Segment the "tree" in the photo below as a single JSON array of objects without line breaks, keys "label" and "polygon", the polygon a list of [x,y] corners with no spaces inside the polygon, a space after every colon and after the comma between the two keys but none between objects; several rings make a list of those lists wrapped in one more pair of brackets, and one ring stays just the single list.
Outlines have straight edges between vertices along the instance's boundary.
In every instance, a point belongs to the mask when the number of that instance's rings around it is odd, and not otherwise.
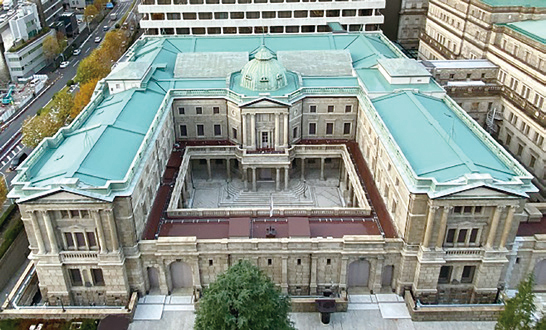
[{"label": "tree", "polygon": [[73,119],[77,116],[90,101],[95,88],[98,82],[99,78],[94,78],[85,83],[80,86],[80,90],[76,95],[74,99],[74,104],[70,113],[70,118]]},{"label": "tree", "polygon": [[78,66],[77,73],[75,80],[81,84],[83,84],[93,79],[101,79],[107,76],[110,71],[110,63],[106,61],[96,49],[89,56],[82,60]]},{"label": "tree", "polygon": [[123,43],[126,39],[124,31],[116,30],[115,31],[111,31],[106,34],[103,42],[99,50],[100,54],[102,54],[101,58],[109,59],[111,63],[112,62],[116,62],[123,54],[125,50],[125,47],[123,47]]},{"label": "tree", "polygon": [[498,322],[495,327],[495,330],[519,330],[544,329],[545,324],[543,320],[534,325],[533,314],[536,310],[536,307],[534,303],[534,292],[533,294],[534,279],[533,274],[531,274],[518,285],[518,292],[515,297],[507,301],[504,309],[499,316]]},{"label": "tree", "polygon": [[94,0],[93,4],[99,12],[105,9],[106,3],[109,1],[105,0]]},{"label": "tree", "polygon": [[45,38],[44,39],[42,47],[43,47],[43,53],[47,60],[52,60],[56,57],[61,53],[61,48],[57,39],[54,35],[50,35]]},{"label": "tree", "polygon": [[89,5],[85,7],[84,12],[84,18],[86,22],[88,22],[92,20],[99,12],[95,6],[93,5]]},{"label": "tree", "polygon": [[27,118],[24,122],[22,127],[22,131],[23,135],[22,142],[25,146],[32,148],[36,147],[45,137],[49,137],[54,135],[63,124],[57,121],[56,121],[50,113],[46,113],[41,115]]},{"label": "tree", "polygon": [[228,269],[226,273],[221,275],[205,290],[198,309],[196,313],[195,330],[231,329],[236,330],[253,330],[272,329],[277,330],[294,329],[292,322],[288,319],[288,313],[290,309],[290,301],[288,296],[282,295],[269,278],[257,267],[246,261],[241,261]]},{"label": "tree", "polygon": [[51,106],[50,110],[52,115],[54,116],[55,120],[62,124],[64,124],[70,113],[74,105],[74,97],[69,93],[64,91],[60,91],[54,95]]},{"label": "tree", "polygon": [[2,176],[1,180],[0,178],[0,205],[3,205],[7,198],[8,191],[7,186],[6,179],[5,181],[5,176]]}]

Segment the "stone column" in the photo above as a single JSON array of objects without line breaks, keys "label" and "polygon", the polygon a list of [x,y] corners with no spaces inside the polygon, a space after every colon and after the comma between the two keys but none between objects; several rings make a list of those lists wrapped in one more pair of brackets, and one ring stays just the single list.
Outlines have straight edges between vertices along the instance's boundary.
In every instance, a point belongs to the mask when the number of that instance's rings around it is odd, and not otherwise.
[{"label": "stone column", "polygon": [[279,191],[280,189],[280,182],[281,181],[280,170],[281,170],[278,166],[276,169],[276,191]]},{"label": "stone column", "polygon": [[286,147],[288,146],[288,114],[285,114],[284,116],[284,120],[283,122],[284,126],[283,133],[283,142],[284,140],[283,146]]},{"label": "stone column", "polygon": [[339,285],[340,289],[346,289],[347,287],[347,282],[346,284],[347,278],[347,266],[348,258],[347,256],[343,256],[341,260],[340,274],[339,281]]},{"label": "stone column", "polygon": [[58,253],[58,247],[53,226],[51,220],[50,216],[48,212],[49,211],[41,211],[46,227],[47,234],[50,242],[50,252],[54,254]]},{"label": "stone column", "polygon": [[305,179],[305,158],[302,157],[301,160],[301,180],[304,181]]},{"label": "stone column", "polygon": [[252,189],[254,192],[257,191],[256,176],[256,168],[254,167],[250,168],[252,169]]},{"label": "stone column", "polygon": [[113,210],[111,209],[110,209],[105,210],[105,211],[110,229],[111,238],[112,242],[112,251],[117,251],[119,248],[119,244],[117,232],[117,229],[115,221],[113,214]]},{"label": "stone column", "polygon": [[208,158],[207,157],[206,162],[207,168],[208,180],[209,182],[212,178],[211,163],[211,160]]},{"label": "stone column", "polygon": [[284,189],[287,190],[288,190],[289,178],[289,168],[288,166],[284,168],[284,172],[285,176],[284,181]]},{"label": "stone column", "polygon": [[200,271],[199,266],[198,259],[197,256],[193,262],[192,268],[193,274],[193,281],[194,289],[198,290],[199,291],[201,290]]},{"label": "stone column", "polygon": [[226,160],[227,181],[230,182],[231,182],[231,177],[230,164],[230,160],[228,157]]},{"label": "stone column", "polygon": [[99,210],[91,210],[91,213],[94,220],[97,231],[98,239],[100,247],[100,253],[107,253],[108,251],[106,245],[106,243],[102,224],[100,215]]},{"label": "stone column", "polygon": [[279,145],[279,136],[280,138],[279,131],[279,113],[276,113],[275,116],[275,135],[274,133],[275,144],[274,142],[275,149],[278,149]]},{"label": "stone column", "polygon": [[242,177],[244,186],[244,190],[247,191],[248,191],[248,168],[243,168],[241,174],[242,172]]},{"label": "stone column", "polygon": [[369,275],[371,275],[370,277],[374,276],[373,277],[373,283],[372,281],[370,288],[375,291],[373,292],[375,293],[379,293],[382,286],[382,275],[384,262],[384,258],[383,256],[379,256],[376,260],[374,264],[375,264],[374,272]]},{"label": "stone column", "polygon": [[436,247],[438,248],[442,248],[446,231],[447,224],[447,220],[451,207],[445,206],[444,205],[441,219],[440,226],[436,243]]},{"label": "stone column", "polygon": [[320,180],[325,180],[324,172],[324,168],[325,158],[321,158],[320,169]]},{"label": "stone column", "polygon": [[256,131],[256,127],[255,120],[256,114],[251,114],[251,146],[254,150],[256,147],[256,137],[255,135]]},{"label": "stone column", "polygon": [[358,207],[357,199],[356,194],[357,193],[353,192],[352,201],[351,205],[353,206],[351,207]]},{"label": "stone column", "polygon": [[347,177],[346,169],[343,162],[343,158],[342,160],[341,158],[340,165],[341,170],[339,183],[340,189],[343,192],[346,188],[346,175]]},{"label": "stone column", "polygon": [[287,256],[283,256],[282,259],[282,269],[281,287],[282,293],[287,294],[288,292],[288,269],[287,271],[288,266],[287,264],[288,258]]},{"label": "stone column", "polygon": [[248,144],[247,124],[247,116],[246,114],[242,114],[242,126],[241,139],[243,147],[243,148],[247,146]]},{"label": "stone column", "polygon": [[486,248],[490,248],[493,246],[495,239],[497,229],[500,216],[505,207],[506,206],[497,206],[494,211],[494,213],[491,222],[489,232],[485,246]]},{"label": "stone column", "polygon": [[349,206],[352,206],[352,200],[353,189],[353,185],[349,182],[348,187],[349,185],[348,190],[347,203],[350,204]]},{"label": "stone column", "polygon": [[504,227],[499,247],[501,248],[505,247],[507,239],[511,229],[516,206],[510,206],[508,210],[508,213],[506,218]]},{"label": "stone column", "polygon": [[36,215],[33,210],[32,212],[28,212],[29,216],[30,216],[32,225],[36,239],[38,247],[38,254],[42,254],[45,253],[45,249],[42,235],[39,226]]},{"label": "stone column", "polygon": [[422,246],[428,249],[430,240],[431,239],[435,216],[436,212],[439,207],[437,206],[430,206],[429,209],[429,213],[428,213],[426,226],[425,233]]},{"label": "stone column", "polygon": [[311,269],[310,288],[310,295],[318,294],[317,293],[317,257],[315,256],[311,256]]}]

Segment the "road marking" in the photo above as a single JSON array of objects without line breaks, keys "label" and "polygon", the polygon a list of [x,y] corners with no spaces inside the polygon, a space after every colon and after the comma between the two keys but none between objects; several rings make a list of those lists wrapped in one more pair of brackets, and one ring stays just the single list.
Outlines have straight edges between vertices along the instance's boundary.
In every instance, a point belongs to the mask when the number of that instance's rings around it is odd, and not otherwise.
[{"label": "road marking", "polygon": [[77,61],[76,60],[72,66],[73,67],[74,67],[80,62]]},{"label": "road marking", "polygon": [[87,48],[84,52],[85,53],[87,53],[90,49],[92,47]]},{"label": "road marking", "polygon": [[1,164],[2,167],[6,165],[8,163],[6,161],[2,161]]},{"label": "road marking", "polygon": [[12,150],[11,153],[15,155],[17,154],[17,151],[16,150]]},{"label": "road marking", "polygon": [[22,150],[24,148],[22,146],[18,145],[17,148],[18,151]]}]

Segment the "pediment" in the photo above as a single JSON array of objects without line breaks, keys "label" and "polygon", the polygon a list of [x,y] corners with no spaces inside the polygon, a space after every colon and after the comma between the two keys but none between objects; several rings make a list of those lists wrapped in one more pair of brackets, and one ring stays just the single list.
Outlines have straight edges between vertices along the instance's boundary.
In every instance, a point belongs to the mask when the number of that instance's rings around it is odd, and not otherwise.
[{"label": "pediment", "polygon": [[30,202],[35,203],[98,203],[109,202],[109,200],[93,196],[93,194],[88,194],[85,192],[74,191],[64,188],[60,188],[52,190],[24,199],[20,199],[18,203]]},{"label": "pediment", "polygon": [[527,196],[522,196],[514,192],[493,187],[482,185],[483,186],[471,187],[463,190],[459,190],[445,193],[440,196],[440,195],[435,196],[435,198],[441,197],[442,198],[467,199],[483,199],[490,198],[494,199],[505,198],[519,198]]},{"label": "pediment", "polygon": [[243,108],[286,108],[290,106],[291,105],[282,102],[267,98],[261,98],[241,105],[240,107]]}]

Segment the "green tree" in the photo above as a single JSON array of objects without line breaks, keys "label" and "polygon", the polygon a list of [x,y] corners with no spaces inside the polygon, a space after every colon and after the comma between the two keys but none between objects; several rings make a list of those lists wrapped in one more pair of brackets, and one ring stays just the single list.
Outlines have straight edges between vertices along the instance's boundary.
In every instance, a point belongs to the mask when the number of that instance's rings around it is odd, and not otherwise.
[{"label": "green tree", "polygon": [[269,278],[257,267],[246,261],[241,261],[228,269],[226,273],[219,276],[205,291],[196,314],[195,330],[204,330],[226,329],[235,330],[275,330],[294,329],[292,322],[288,319],[288,313],[290,309],[290,301],[288,296],[282,295]]},{"label": "green tree", "polygon": [[521,281],[518,287],[518,292],[515,297],[507,301],[504,310],[499,316],[498,322],[496,325],[495,330],[519,330],[544,329],[544,322],[542,321],[534,325],[533,314],[536,310],[536,307],[534,303],[534,292],[533,294],[534,278],[532,273],[525,280]]},{"label": "green tree", "polygon": [[1,176],[3,177],[0,180],[0,205],[3,205],[7,198],[8,191],[7,184],[5,178],[5,176]]},{"label": "green tree", "polygon": [[95,49],[89,56],[82,60],[78,66],[77,73],[75,80],[81,84],[83,84],[93,79],[101,79],[107,76],[111,69],[109,60],[103,59],[98,51],[101,49]]},{"label": "green tree", "polygon": [[64,91],[60,91],[54,95],[50,109],[51,115],[53,115],[56,121],[62,124],[64,124],[70,113],[74,104],[74,97],[69,93]]},{"label": "green tree", "polygon": [[84,18],[86,22],[89,22],[94,19],[99,12],[95,6],[93,5],[89,5],[85,7],[84,12]]},{"label": "green tree", "polygon": [[22,142],[25,146],[32,148],[36,147],[45,137],[49,137],[54,135],[63,124],[59,122],[48,112],[41,115],[27,118],[24,122],[22,127],[22,131],[23,135]]},{"label": "green tree", "polygon": [[52,60],[61,53],[61,48],[57,39],[54,35],[50,35],[45,38],[42,45],[43,49],[44,56],[45,56],[47,60]]}]

